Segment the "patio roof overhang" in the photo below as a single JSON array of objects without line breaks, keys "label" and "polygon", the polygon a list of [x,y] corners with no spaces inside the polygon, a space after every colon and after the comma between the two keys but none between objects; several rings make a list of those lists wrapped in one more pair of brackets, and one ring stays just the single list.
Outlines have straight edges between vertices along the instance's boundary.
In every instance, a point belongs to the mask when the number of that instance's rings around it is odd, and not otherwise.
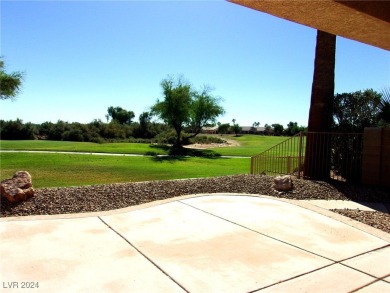
[{"label": "patio roof overhang", "polygon": [[336,35],[378,47],[390,51],[390,1],[351,1],[329,0],[231,0],[228,1],[260,11],[288,20]]}]

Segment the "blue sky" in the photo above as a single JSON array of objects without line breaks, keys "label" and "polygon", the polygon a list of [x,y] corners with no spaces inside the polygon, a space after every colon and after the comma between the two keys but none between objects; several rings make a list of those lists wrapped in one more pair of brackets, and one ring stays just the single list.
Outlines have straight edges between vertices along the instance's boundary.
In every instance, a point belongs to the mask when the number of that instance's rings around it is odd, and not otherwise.
[{"label": "blue sky", "polygon": [[[25,78],[22,91],[16,101],[0,101],[0,119],[7,120],[19,118],[26,122],[40,123],[59,120],[87,123],[95,119],[105,120],[108,106],[119,106],[135,112],[136,118],[162,97],[160,82],[169,75],[184,75],[197,89],[206,84],[214,87],[214,95],[222,97],[226,114],[218,119],[223,123],[230,122],[234,117],[240,125],[251,125],[255,122],[286,125],[290,120],[302,125],[307,125],[314,60],[316,30],[221,0],[205,1],[6,1],[1,2],[1,54],[4,58],[7,71],[25,71]],[[390,84],[390,52],[350,40],[338,37],[337,42],[335,93],[350,92],[370,88],[379,91]]]}]

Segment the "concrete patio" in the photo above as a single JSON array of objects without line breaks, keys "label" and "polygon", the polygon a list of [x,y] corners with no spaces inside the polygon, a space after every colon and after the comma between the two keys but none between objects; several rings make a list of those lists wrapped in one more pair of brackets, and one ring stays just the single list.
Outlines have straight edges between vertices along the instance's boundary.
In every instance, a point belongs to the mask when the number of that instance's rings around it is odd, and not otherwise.
[{"label": "concrete patio", "polygon": [[[87,214],[6,218],[0,219],[1,292],[218,292],[390,292],[390,234],[378,230],[326,210],[317,203],[284,200],[263,196],[224,194],[192,195],[114,211]],[[27,284],[22,282],[31,282],[40,287],[35,289],[21,288]]]}]

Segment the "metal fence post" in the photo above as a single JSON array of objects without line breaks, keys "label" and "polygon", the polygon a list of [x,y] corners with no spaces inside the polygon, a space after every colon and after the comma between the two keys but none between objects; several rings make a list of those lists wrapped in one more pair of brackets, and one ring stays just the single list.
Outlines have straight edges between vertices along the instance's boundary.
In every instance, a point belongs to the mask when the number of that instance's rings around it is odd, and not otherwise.
[{"label": "metal fence post", "polygon": [[288,156],[287,159],[287,174],[291,174],[291,156]]},{"label": "metal fence post", "polygon": [[299,153],[298,158],[298,174],[297,178],[300,179],[301,175],[301,170],[302,172],[301,168],[302,162],[302,144],[303,134],[301,131],[299,134],[299,140],[298,155]]}]

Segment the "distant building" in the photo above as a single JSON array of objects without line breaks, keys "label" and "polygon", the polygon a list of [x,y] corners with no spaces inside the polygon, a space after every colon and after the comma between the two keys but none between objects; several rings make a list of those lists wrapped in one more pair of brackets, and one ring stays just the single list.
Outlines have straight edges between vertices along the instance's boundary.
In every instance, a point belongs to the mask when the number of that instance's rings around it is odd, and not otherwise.
[{"label": "distant building", "polygon": [[201,133],[206,134],[217,134],[218,128],[218,126],[215,126],[211,127],[203,127],[201,131]]},{"label": "distant building", "polygon": [[[243,126],[242,127],[241,125],[241,130],[240,134],[265,134],[267,128],[263,127]],[[212,127],[203,127],[201,131],[202,134],[217,134],[219,126],[214,126]]]},{"label": "distant building", "polygon": [[264,134],[265,132],[265,127],[261,127],[245,126],[241,126],[241,134]]}]

